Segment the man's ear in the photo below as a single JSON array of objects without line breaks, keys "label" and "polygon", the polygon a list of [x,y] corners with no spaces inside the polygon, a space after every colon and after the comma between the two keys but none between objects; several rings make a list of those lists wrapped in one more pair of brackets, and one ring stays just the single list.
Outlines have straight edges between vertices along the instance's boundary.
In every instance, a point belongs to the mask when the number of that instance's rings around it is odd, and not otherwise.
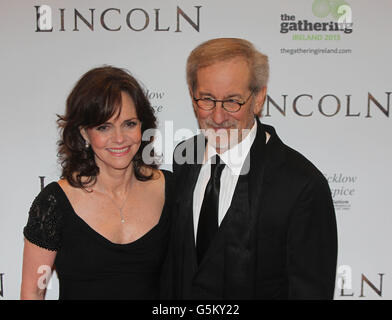
[{"label": "man's ear", "polygon": [[189,92],[190,96],[193,109],[196,117],[197,117],[197,107],[195,102],[193,98],[194,96],[193,90],[191,89],[189,89]]},{"label": "man's ear", "polygon": [[253,109],[255,116],[256,114],[259,118],[261,115],[261,114],[265,100],[266,97],[267,87],[265,86],[256,94],[254,110]]},{"label": "man's ear", "polygon": [[89,143],[90,143],[87,132],[85,128],[79,127],[80,134],[82,135],[83,139]]}]

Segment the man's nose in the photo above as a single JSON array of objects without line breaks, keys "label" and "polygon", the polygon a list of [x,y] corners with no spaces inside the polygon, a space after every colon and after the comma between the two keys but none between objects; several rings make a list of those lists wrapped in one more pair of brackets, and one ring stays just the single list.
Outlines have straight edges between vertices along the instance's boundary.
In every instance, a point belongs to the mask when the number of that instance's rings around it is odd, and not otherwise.
[{"label": "man's nose", "polygon": [[216,106],[213,110],[212,119],[216,124],[220,124],[224,122],[227,118],[227,114],[225,110],[223,108],[222,102],[216,102]]}]

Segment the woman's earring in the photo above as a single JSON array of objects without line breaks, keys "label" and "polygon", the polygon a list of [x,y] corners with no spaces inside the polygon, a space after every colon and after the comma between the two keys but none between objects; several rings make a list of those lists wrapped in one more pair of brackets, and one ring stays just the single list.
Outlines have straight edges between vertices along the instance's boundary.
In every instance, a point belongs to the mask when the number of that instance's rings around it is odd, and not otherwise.
[{"label": "woman's earring", "polygon": [[86,139],[85,142],[85,147],[86,149],[89,148],[90,145],[88,141]]}]

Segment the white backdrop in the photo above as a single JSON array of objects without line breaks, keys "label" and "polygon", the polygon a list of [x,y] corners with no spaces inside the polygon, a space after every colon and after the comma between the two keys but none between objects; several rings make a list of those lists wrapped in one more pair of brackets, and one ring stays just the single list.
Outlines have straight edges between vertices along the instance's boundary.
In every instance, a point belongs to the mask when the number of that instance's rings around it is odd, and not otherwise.
[{"label": "white backdrop", "polygon": [[[239,37],[247,39],[270,58],[271,75],[268,90],[269,98],[264,108],[262,121],[275,127],[283,141],[309,158],[327,177],[334,195],[339,234],[338,285],[345,278],[344,291],[336,288],[335,299],[392,299],[391,219],[391,140],[392,68],[391,21],[392,4],[390,0],[347,0],[353,24],[351,34],[333,30],[302,31],[293,29],[303,20],[314,23],[336,22],[336,7],[344,2],[339,0],[282,0],[276,1],[190,0],[112,0],[2,1],[0,7],[1,124],[0,211],[0,299],[18,299],[21,279],[23,243],[22,232],[31,202],[40,191],[42,175],[45,184],[58,179],[60,171],[56,155],[57,128],[55,123],[56,115],[64,112],[65,100],[75,82],[87,70],[105,64],[126,68],[143,83],[157,111],[160,128],[166,128],[166,141],[176,145],[182,137],[172,137],[168,128],[174,123],[173,132],[185,127],[195,132],[197,128],[185,82],[185,62],[190,51],[201,42],[216,37]],[[52,32],[40,32],[39,27],[51,26],[47,10],[37,21],[37,10],[39,5],[49,5],[52,12]],[[55,300],[58,296],[58,283],[55,277],[46,297]],[[289,32],[281,33],[282,23],[291,23]],[[171,159],[171,150],[165,150],[166,159]],[[171,163],[165,162],[162,167],[171,169]]]}]

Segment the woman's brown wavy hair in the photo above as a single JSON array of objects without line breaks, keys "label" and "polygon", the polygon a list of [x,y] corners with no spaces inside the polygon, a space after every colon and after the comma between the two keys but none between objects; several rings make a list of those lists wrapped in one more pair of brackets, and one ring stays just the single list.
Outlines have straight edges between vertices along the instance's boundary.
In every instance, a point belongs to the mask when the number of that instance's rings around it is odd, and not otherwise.
[{"label": "woman's brown wavy hair", "polygon": [[[135,104],[137,116],[141,122],[141,129],[142,135],[148,129],[156,129],[156,118],[153,110],[143,90],[137,81],[127,70],[108,66],[103,66],[89,71],[81,77],[67,98],[65,116],[58,115],[57,123],[62,137],[58,142],[58,155],[62,168],[62,173],[61,177],[67,180],[72,187],[85,188],[95,184],[99,169],[95,162],[94,153],[91,147],[86,148],[84,140],[80,132],[81,128],[93,128],[106,122],[115,114],[121,111],[121,91],[129,94]],[[143,160],[142,155],[143,149],[154,139],[152,138],[148,141],[142,141],[140,147],[132,161],[136,179],[143,181],[151,179],[152,175],[147,176],[142,173],[142,167],[157,168],[156,163],[146,164]],[[150,155],[154,156],[152,148]]]}]

